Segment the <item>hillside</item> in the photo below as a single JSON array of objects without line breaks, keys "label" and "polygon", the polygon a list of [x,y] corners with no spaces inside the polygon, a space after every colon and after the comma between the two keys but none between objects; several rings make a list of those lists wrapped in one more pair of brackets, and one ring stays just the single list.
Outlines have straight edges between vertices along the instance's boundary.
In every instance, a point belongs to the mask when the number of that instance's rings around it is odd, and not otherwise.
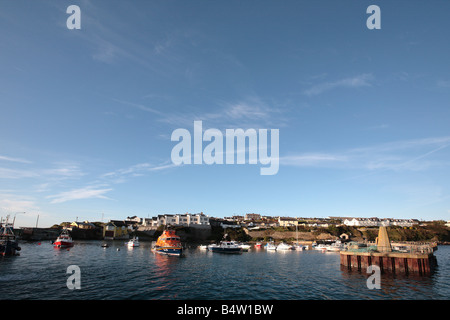
[{"label": "hillside", "polygon": [[[436,241],[441,243],[450,242],[450,228],[445,226],[443,222],[430,222],[425,225],[412,227],[387,227],[389,237],[393,241]],[[339,226],[332,226],[327,228],[318,228],[316,229],[299,227],[298,232],[298,236],[299,240],[306,240],[311,241],[336,239],[342,235],[347,234],[350,240],[359,241],[367,240],[373,242],[378,235],[378,228]],[[246,232],[253,241],[267,241],[271,239],[276,240],[292,241],[296,239],[297,235],[294,227],[284,228],[277,227],[263,230],[254,230]]]}]

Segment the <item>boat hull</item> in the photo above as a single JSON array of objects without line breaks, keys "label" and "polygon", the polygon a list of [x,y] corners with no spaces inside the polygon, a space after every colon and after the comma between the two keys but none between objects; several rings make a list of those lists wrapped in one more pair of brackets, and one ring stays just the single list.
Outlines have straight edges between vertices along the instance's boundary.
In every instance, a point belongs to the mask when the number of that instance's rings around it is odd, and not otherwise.
[{"label": "boat hull", "polygon": [[139,247],[140,245],[140,243],[136,241],[129,241],[127,244],[128,247]]},{"label": "boat hull", "polygon": [[166,255],[180,256],[181,255],[183,250],[182,249],[181,247],[156,247],[152,250],[156,253]]},{"label": "boat hull", "polygon": [[11,256],[20,255],[16,252],[19,251],[20,251],[20,247],[16,244],[18,243],[8,241],[8,242],[0,244],[0,255],[5,256]]},{"label": "boat hull", "polygon": [[277,251],[287,251],[292,250],[292,247],[287,245],[280,245],[278,246],[277,247]]},{"label": "boat hull", "polygon": [[53,245],[54,245],[54,247],[60,248],[73,247],[73,242],[63,241],[55,241]]},{"label": "boat hull", "polygon": [[242,249],[240,248],[230,248],[216,247],[212,247],[209,249],[213,252],[218,253],[235,254],[238,254],[242,252]]},{"label": "boat hull", "polygon": [[13,225],[8,225],[7,220],[8,222],[8,215],[6,223],[4,225],[0,225],[0,255],[3,256],[9,256],[20,255],[16,252],[21,250],[21,249],[18,244],[18,242],[13,230]]}]

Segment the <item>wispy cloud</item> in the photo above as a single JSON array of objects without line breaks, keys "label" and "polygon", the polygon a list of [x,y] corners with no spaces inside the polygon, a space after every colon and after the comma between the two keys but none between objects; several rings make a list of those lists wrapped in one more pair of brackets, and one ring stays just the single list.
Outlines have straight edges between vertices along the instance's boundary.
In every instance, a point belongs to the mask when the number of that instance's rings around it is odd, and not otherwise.
[{"label": "wispy cloud", "polygon": [[146,106],[142,104],[135,103],[127,101],[114,98],[112,98],[112,100],[121,104],[130,107],[146,112],[152,113],[160,116],[164,116],[164,113],[161,112],[153,108]]},{"label": "wispy cloud", "polygon": [[100,176],[101,181],[106,181],[110,183],[122,183],[127,181],[128,179],[142,176],[149,172],[159,171],[176,167],[173,163],[165,163],[158,165],[154,165],[150,163],[141,163],[139,164],[133,165],[126,168],[122,168],[102,175]]},{"label": "wispy cloud", "polygon": [[[10,168],[0,167],[0,179],[14,179],[35,178],[39,178],[47,180],[62,180],[72,178],[77,178],[83,176],[84,174],[80,169],[78,165],[70,164],[65,165],[63,164],[57,164],[55,167],[43,169],[44,168],[30,168],[29,166],[26,168]],[[23,163],[29,164],[32,162],[24,162]]]},{"label": "wispy cloud", "polygon": [[437,86],[443,88],[450,88],[450,81],[439,80],[438,82],[437,80]]},{"label": "wispy cloud", "polygon": [[93,187],[86,187],[84,188],[75,189],[68,191],[59,193],[55,195],[52,195],[45,197],[49,199],[54,199],[50,203],[54,204],[61,203],[74,200],[89,199],[93,198],[102,199],[111,199],[103,195],[114,189],[110,188],[102,189],[97,189]]},{"label": "wispy cloud", "polygon": [[33,178],[40,177],[38,173],[31,170],[22,169],[18,169],[4,168],[0,167],[0,179],[18,179],[29,178]]},{"label": "wispy cloud", "polygon": [[206,111],[169,112],[161,115],[158,121],[174,126],[185,127],[191,127],[194,120],[203,120],[209,127],[224,128],[234,128],[238,127],[247,128],[266,128],[270,126],[274,126],[278,128],[285,125],[288,120],[284,117],[284,113],[282,108],[264,101],[256,95],[251,95],[244,98],[233,101],[218,101]]},{"label": "wispy cloud", "polygon": [[[53,163],[51,167],[45,168],[36,168],[36,165],[27,160],[11,157],[2,156],[1,160],[9,162],[13,165],[20,162],[20,168],[10,167],[0,167],[0,179],[12,179],[16,180],[25,179],[30,179],[29,186],[24,192],[30,192],[33,194],[48,194],[43,199],[51,199],[50,203],[54,204],[77,200],[97,198],[98,199],[111,199],[105,195],[113,190],[113,186],[119,183],[123,183],[137,177],[142,176],[151,172],[162,171],[176,166],[168,161],[159,164],[141,163],[133,165],[103,174],[97,176],[89,182],[85,180],[93,177],[82,170],[80,164],[72,161],[61,161]],[[3,189],[3,195],[7,194],[0,202],[4,207],[11,208],[27,207],[31,208],[33,203],[28,200],[13,198],[13,193],[6,193]],[[22,162],[26,165],[23,169]],[[60,192],[65,189],[70,190]],[[55,194],[55,190],[60,191]]]},{"label": "wispy cloud", "polygon": [[419,150],[425,147],[432,147],[437,148],[446,147],[450,145],[450,136],[446,136],[442,137],[437,137],[417,139],[406,140],[396,141],[386,143],[373,146],[364,147],[358,148],[353,149],[354,152],[361,153],[387,152],[409,150],[413,149]]},{"label": "wispy cloud", "polygon": [[39,207],[34,199],[28,196],[20,195],[13,193],[0,193],[0,210],[4,212],[1,213],[18,213],[27,212],[27,213],[39,211]]},{"label": "wispy cloud", "polygon": [[0,161],[7,161],[12,162],[23,163],[27,164],[32,163],[32,162],[25,159],[9,157],[8,156],[4,156],[0,155]]},{"label": "wispy cloud", "polygon": [[103,40],[96,42],[98,43],[98,47],[96,51],[92,54],[92,58],[97,61],[105,63],[110,64],[114,63],[120,54],[121,50],[110,42]]},{"label": "wispy cloud", "polygon": [[[131,179],[143,176],[147,173],[152,172],[159,171],[175,167],[175,165],[171,163],[164,163],[159,165],[155,165],[148,163],[140,163],[103,174],[102,174],[96,179],[87,184],[87,186],[70,190],[47,196],[46,199],[54,199],[49,203],[53,204],[62,203],[75,200],[92,199],[92,198],[113,200],[111,198],[106,196],[107,193],[113,190],[114,185],[127,182]],[[47,185],[43,185],[44,189],[48,187]]]},{"label": "wispy cloud", "polygon": [[70,163],[69,162],[65,163],[61,162],[63,163],[55,163],[56,167],[53,168],[40,170],[41,175],[50,178],[59,180],[64,179],[69,179],[78,178],[84,176],[85,174],[81,169],[79,165],[80,164]]},{"label": "wispy cloud", "polygon": [[374,78],[372,74],[361,74],[356,76],[348,78],[345,78],[334,81],[323,82],[315,85],[303,91],[303,94],[310,96],[318,95],[327,91],[339,88],[355,88],[372,86],[372,82]]},{"label": "wispy cloud", "polygon": [[232,119],[265,119],[270,116],[270,111],[264,104],[258,103],[249,103],[245,101],[238,101],[240,102],[229,104],[226,106],[224,111],[226,116]]},{"label": "wispy cloud", "polygon": [[343,163],[347,161],[348,157],[344,155],[335,154],[319,153],[309,153],[305,154],[295,155],[280,157],[280,164],[285,165],[291,166],[308,167],[312,167],[327,166],[334,165],[338,163]]},{"label": "wispy cloud", "polygon": [[450,137],[436,137],[430,138],[397,141],[376,145],[359,148],[348,149],[332,153],[307,153],[297,154],[280,157],[280,164],[283,165],[305,167],[325,167],[334,168],[361,169],[371,171],[387,170],[400,171],[419,171],[426,170],[432,167],[441,166],[450,166],[450,161],[445,160],[429,159],[432,155],[450,146]]},{"label": "wispy cloud", "polygon": [[388,124],[381,124],[377,125],[374,125],[367,128],[369,130],[381,130],[389,128],[391,126]]}]

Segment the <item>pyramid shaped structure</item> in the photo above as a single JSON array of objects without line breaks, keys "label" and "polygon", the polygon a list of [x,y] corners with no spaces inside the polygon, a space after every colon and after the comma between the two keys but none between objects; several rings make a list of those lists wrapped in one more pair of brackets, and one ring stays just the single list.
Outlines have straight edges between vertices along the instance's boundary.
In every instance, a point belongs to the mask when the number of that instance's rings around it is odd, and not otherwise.
[{"label": "pyramid shaped structure", "polygon": [[379,232],[376,243],[377,245],[377,251],[382,252],[391,252],[392,250],[391,246],[386,227],[383,226],[379,228]]}]

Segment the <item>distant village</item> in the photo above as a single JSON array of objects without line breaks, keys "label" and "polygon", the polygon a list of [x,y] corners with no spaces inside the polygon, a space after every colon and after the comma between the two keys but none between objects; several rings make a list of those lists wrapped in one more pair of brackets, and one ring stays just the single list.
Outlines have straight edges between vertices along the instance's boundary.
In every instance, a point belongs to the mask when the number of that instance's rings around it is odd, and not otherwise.
[{"label": "distant village", "polygon": [[[291,228],[289,227],[314,229],[344,226],[355,227],[411,227],[424,225],[424,222],[414,219],[376,218],[378,217],[366,218],[344,217],[310,218],[302,217],[277,217],[267,216],[255,213],[248,213],[244,215],[237,215],[221,218],[211,217],[201,212],[199,213],[169,214],[163,214],[147,218],[142,218],[135,216],[130,216],[123,220],[111,220],[108,222],[94,222],[84,221],[64,222],[59,225],[55,225],[51,228],[21,228],[22,234],[24,238],[33,239],[43,239],[51,237],[54,229],[60,227],[64,227],[79,235],[80,238],[127,239],[132,234],[138,232],[153,234],[157,230],[161,230],[166,227],[187,227],[199,230],[210,230],[214,227],[220,227],[224,229],[231,228],[245,228],[250,231],[256,230],[281,227],[282,228]],[[447,221],[446,226],[450,228],[450,221]]]},{"label": "distant village", "polygon": [[[125,220],[111,220],[103,225],[103,237],[106,239],[115,239],[127,237],[131,233],[135,231],[148,232],[156,230],[164,226],[171,227],[187,227],[201,229],[210,229],[212,226],[225,228],[246,228],[249,230],[255,230],[276,227],[294,227],[327,228],[331,226],[338,226],[342,225],[356,227],[375,227],[384,226],[411,227],[422,224],[419,220],[414,219],[372,218],[338,217],[316,218],[288,217],[278,217],[266,216],[254,213],[248,213],[242,216],[238,215],[222,218],[211,217],[201,212],[200,213],[168,214],[159,215],[149,218],[140,218],[136,216],[127,217]],[[76,227],[82,229],[96,228],[96,225],[87,221],[81,222],[72,222],[69,227]],[[448,226],[450,226],[450,221],[447,222]]]}]

